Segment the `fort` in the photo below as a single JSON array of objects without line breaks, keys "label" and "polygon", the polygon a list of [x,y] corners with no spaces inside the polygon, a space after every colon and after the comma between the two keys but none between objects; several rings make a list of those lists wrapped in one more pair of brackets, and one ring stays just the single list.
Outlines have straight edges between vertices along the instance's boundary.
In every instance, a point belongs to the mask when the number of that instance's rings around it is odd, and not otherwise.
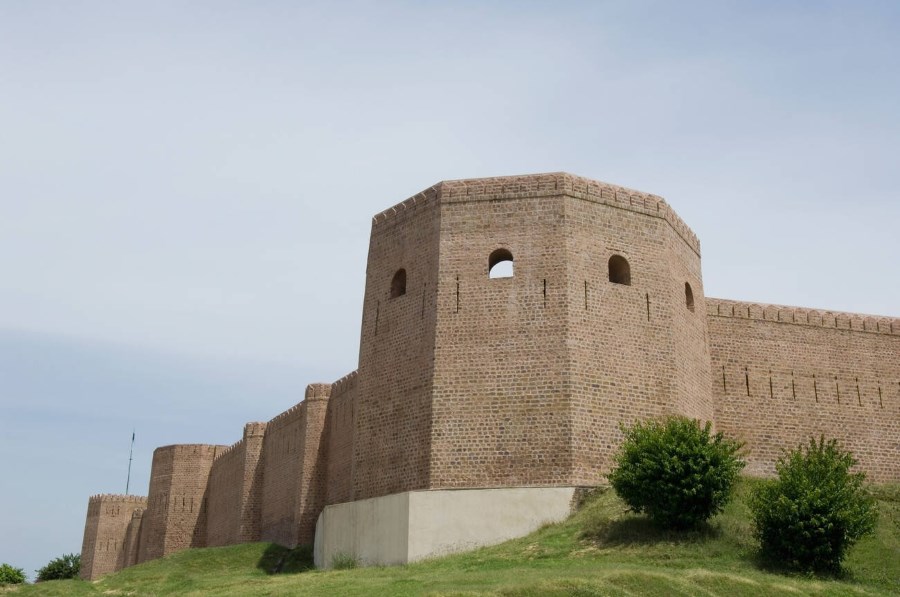
[{"label": "fort", "polygon": [[291,546],[314,544],[317,565],[328,566],[333,555],[344,552],[366,563],[400,563],[502,540],[564,516],[581,489],[602,484],[621,438],[620,424],[673,413],[712,422],[717,429],[745,441],[748,474],[769,476],[781,451],[820,434],[837,439],[853,452],[872,482],[900,481],[900,319],[709,298],[704,295],[699,240],[662,198],[564,173],[441,182],[372,218],[357,370],[332,383],[308,385],[304,400],[265,423],[246,423],[242,438],[231,446],[189,444],[159,447],[154,453],[147,497],[100,495],[89,498],[82,551],[82,577],[89,579],[186,548],[265,540]]}]

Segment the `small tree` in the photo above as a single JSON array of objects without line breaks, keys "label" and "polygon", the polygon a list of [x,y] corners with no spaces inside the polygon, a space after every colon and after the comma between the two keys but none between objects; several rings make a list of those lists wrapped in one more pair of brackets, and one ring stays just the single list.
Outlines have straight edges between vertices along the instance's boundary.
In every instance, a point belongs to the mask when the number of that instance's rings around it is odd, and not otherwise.
[{"label": "small tree", "polygon": [[25,582],[25,577],[23,569],[16,568],[6,563],[2,563],[0,566],[0,585],[11,584],[20,584]]},{"label": "small tree", "polygon": [[834,572],[839,570],[848,549],[860,538],[873,531],[878,517],[874,499],[863,487],[865,473],[849,471],[857,463],[850,452],[842,450],[836,440],[825,441],[821,436],[817,442],[813,437],[805,448],[801,445],[781,457],[776,464],[777,478],[758,487],[751,496],[749,504],[763,556],[783,566],[808,572]]},{"label": "small tree", "polygon": [[615,458],[615,468],[608,476],[614,491],[636,512],[645,512],[654,523],[661,527],[678,530],[695,528],[719,512],[729,500],[739,473],[745,464],[738,454],[743,444],[725,437],[722,433],[711,434],[711,424],[700,425],[698,421],[679,416],[675,416],[662,420],[639,422],[628,428],[624,427],[625,440]]},{"label": "small tree", "polygon": [[53,559],[46,565],[37,571],[36,581],[44,581],[76,578],[80,570],[80,554],[66,554],[58,558]]}]

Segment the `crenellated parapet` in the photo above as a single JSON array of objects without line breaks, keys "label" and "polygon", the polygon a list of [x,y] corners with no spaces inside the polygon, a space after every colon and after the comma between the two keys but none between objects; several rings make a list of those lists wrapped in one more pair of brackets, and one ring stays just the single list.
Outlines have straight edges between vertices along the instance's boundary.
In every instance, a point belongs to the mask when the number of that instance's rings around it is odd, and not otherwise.
[{"label": "crenellated parapet", "polygon": [[881,316],[877,316],[818,309],[746,302],[706,297],[707,315],[714,317],[722,317],[765,321],[789,324],[890,335],[900,335],[900,319]]},{"label": "crenellated parapet", "polygon": [[134,563],[135,546],[140,527],[142,513],[147,504],[147,498],[142,496],[114,494],[97,494],[89,497],[82,549],[82,564],[79,577],[88,580],[94,580],[105,574],[119,570]]},{"label": "crenellated parapet", "polygon": [[401,214],[405,214],[435,201],[459,203],[459,202],[527,199],[563,195],[664,219],[680,237],[699,255],[700,243],[696,235],[662,197],[616,185],[593,180],[563,172],[543,174],[443,181],[374,216],[373,227],[386,222]]}]

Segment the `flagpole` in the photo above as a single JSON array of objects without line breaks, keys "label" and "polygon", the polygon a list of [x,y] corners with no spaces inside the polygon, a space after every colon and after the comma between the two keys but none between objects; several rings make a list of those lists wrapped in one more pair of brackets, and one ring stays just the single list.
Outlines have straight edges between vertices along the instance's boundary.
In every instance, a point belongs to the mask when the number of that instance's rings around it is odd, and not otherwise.
[{"label": "flagpole", "polygon": [[135,438],[135,433],[133,429],[131,444],[130,453],[129,452],[128,474],[126,484],[126,490],[125,494],[129,496],[130,477],[131,465],[132,463],[133,449]]}]

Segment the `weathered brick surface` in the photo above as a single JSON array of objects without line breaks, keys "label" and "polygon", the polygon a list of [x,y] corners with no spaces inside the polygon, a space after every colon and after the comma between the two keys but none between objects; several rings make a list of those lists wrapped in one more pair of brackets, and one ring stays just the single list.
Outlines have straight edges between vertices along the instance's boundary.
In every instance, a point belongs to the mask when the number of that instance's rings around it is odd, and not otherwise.
[{"label": "weathered brick surface", "polygon": [[[876,481],[900,480],[900,320],[705,298],[698,239],[660,197],[558,172],[551,174],[442,182],[373,217],[362,319],[358,370],[331,384],[308,385],[305,400],[265,423],[248,423],[243,438],[232,446],[176,445],[155,451],[149,493],[145,508],[100,507],[103,496],[90,499],[82,554],[90,577],[191,546],[227,544],[262,539],[290,546],[312,543],[316,518],[325,505],[417,489],[468,487],[589,485],[600,484],[621,439],[620,424],[673,412],[708,421],[747,442],[750,474],[770,474],[781,451],[819,433],[842,440]],[[488,257],[499,248],[512,254],[514,276],[490,279]],[[629,285],[610,280],[609,262],[614,255],[629,262]]]},{"label": "weathered brick surface", "polygon": [[260,517],[263,470],[260,460],[266,423],[249,423],[245,426],[243,438],[217,455],[211,467],[208,484],[208,501],[206,546],[218,546],[260,540]]},{"label": "weathered brick surface", "polygon": [[134,554],[134,545],[136,529],[132,522],[134,515],[138,515],[147,505],[147,499],[141,496],[101,494],[89,497],[81,556],[80,578],[93,581],[103,575],[135,563]]},{"label": "weathered brick surface", "polygon": [[855,454],[863,468],[875,482],[897,481],[900,476],[900,320],[835,312],[707,299],[717,426],[721,430],[746,440],[750,474],[772,475],[773,465],[782,450],[805,442],[811,435],[837,439]]},{"label": "weathered brick surface", "polygon": [[190,547],[203,547],[206,543],[206,513],[208,506],[208,487],[209,473],[216,455],[227,449],[227,446],[196,444],[180,444],[158,448],[154,451],[146,509],[143,517],[138,558],[139,563],[156,558]]},{"label": "weathered brick surface", "polygon": [[334,504],[352,501],[353,489],[352,481],[353,475],[353,446],[354,430],[353,415],[357,392],[358,373],[354,371],[333,384],[326,416],[325,430],[327,445],[325,453],[326,457],[325,504]]}]

